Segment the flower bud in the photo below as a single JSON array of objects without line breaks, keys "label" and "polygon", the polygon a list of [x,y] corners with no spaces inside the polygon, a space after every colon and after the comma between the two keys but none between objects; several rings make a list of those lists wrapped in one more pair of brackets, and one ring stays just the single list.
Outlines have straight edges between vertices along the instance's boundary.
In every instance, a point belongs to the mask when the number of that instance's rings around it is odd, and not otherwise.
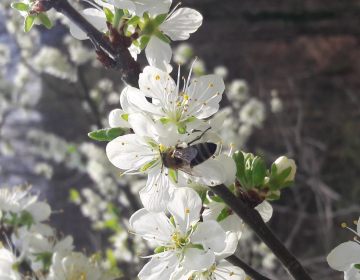
[{"label": "flower bud", "polygon": [[291,170],[289,174],[283,181],[284,182],[293,181],[294,179],[297,167],[294,160],[293,159],[289,159],[285,156],[282,156],[278,158],[274,163],[276,167],[276,174],[279,175],[286,169],[290,167],[291,167]]}]

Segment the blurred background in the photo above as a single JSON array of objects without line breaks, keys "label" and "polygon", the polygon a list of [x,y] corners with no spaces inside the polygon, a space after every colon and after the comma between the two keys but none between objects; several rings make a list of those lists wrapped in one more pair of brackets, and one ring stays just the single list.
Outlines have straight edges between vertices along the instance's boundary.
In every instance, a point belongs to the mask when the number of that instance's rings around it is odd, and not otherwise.
[{"label": "blurred background", "polygon": [[[233,141],[237,148],[263,157],[268,166],[281,155],[294,159],[298,166],[295,185],[282,191],[280,200],[271,202],[275,212],[268,225],[301,262],[314,279],[325,280],[343,279],[343,274],[328,267],[325,257],[335,246],[352,238],[354,234],[341,228],[342,221],[350,225],[359,218],[360,186],[360,1],[342,0],[253,0],[184,0],[182,6],[197,9],[205,17],[202,26],[185,43],[172,42],[174,64],[173,77],[177,74],[177,62],[183,62],[182,73],[187,73],[195,55],[200,57],[195,64],[193,77],[215,73],[223,76],[227,87],[220,107],[229,115],[220,134],[227,146]],[[85,247],[88,252],[104,251],[114,256],[127,279],[134,279],[144,263],[135,254],[151,249],[138,238],[127,234],[128,219],[141,205],[136,193],[145,185],[146,177],[119,178],[119,171],[108,162],[105,152],[106,143],[92,140],[86,136],[88,132],[108,126],[108,113],[119,106],[119,97],[124,85],[118,72],[103,69],[96,59],[90,41],[78,41],[69,35],[67,20],[54,12],[49,12],[54,26],[50,31],[43,26],[37,26],[28,33],[23,32],[23,19],[18,12],[10,8],[10,0],[0,2],[0,182],[10,188],[15,185],[33,184],[32,191],[48,201],[54,211],[50,224],[65,235],[73,235],[77,251]],[[255,269],[273,279],[290,279],[280,264],[245,226],[245,232],[239,243],[238,256]],[[87,7],[85,3],[70,1],[78,10]],[[138,58],[142,66],[147,66],[143,52]]]}]

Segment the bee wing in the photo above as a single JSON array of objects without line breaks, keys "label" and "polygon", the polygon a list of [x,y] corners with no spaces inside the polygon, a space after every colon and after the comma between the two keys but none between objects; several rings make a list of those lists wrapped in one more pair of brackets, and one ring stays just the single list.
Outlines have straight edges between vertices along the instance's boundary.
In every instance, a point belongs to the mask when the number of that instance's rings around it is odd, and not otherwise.
[{"label": "bee wing", "polygon": [[189,166],[190,169],[190,162],[195,158],[197,154],[197,150],[194,148],[189,147],[187,148],[174,150],[173,154],[174,156],[175,157],[183,160],[185,166]]},{"label": "bee wing", "polygon": [[202,177],[201,173],[200,173],[196,171],[192,168],[191,169],[190,165],[186,165],[182,166],[178,168],[177,169],[186,173],[192,176],[198,177]]}]

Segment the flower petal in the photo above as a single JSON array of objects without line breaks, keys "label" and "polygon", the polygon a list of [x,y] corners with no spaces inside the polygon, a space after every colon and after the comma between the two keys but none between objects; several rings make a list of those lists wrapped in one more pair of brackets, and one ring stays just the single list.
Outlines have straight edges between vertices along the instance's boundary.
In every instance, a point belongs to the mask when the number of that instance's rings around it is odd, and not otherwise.
[{"label": "flower petal", "polygon": [[169,65],[171,67],[169,63],[172,55],[172,51],[170,45],[162,41],[158,38],[154,36],[152,36],[148,44],[145,49],[145,52],[149,65],[160,69],[165,72],[170,72],[172,71],[169,69]]},{"label": "flower petal", "polygon": [[238,237],[239,240],[242,234],[242,221],[240,217],[239,217],[235,214],[233,214],[220,221],[219,224],[225,232],[226,231],[234,231],[237,233]]},{"label": "flower petal", "polygon": [[255,207],[255,208],[259,213],[264,221],[264,222],[268,222],[272,216],[273,212],[273,209],[271,205],[268,201],[264,200],[262,203]]},{"label": "flower petal", "polygon": [[223,260],[219,262],[219,263],[216,267],[215,272],[214,270],[214,275],[218,277],[215,278],[224,279],[239,280],[244,280],[246,279],[246,275],[244,271],[240,268],[233,265],[227,261]]},{"label": "flower petal", "polygon": [[187,248],[184,253],[184,258],[182,262],[181,263],[182,266],[188,270],[194,270],[209,269],[213,264],[215,260],[215,256],[213,251],[210,250],[206,251],[200,249],[194,248]]},{"label": "flower petal", "polygon": [[350,241],[341,244],[332,250],[327,257],[327,261],[330,267],[336,270],[342,271],[346,271],[350,269],[353,264],[359,264],[360,262],[360,245],[356,242]]},{"label": "flower petal", "polygon": [[234,231],[229,231],[225,234],[227,235],[226,242],[226,246],[224,250],[220,253],[215,253],[215,261],[218,261],[224,259],[229,256],[233,255],[237,247],[238,243],[238,234]]},{"label": "flower petal", "polygon": [[193,33],[201,26],[203,18],[201,14],[195,10],[190,8],[180,8],[175,11],[172,15],[159,26],[159,30],[160,30],[165,34],[169,36],[173,41],[180,40],[185,40],[189,38],[191,33]]},{"label": "flower petal", "polygon": [[136,170],[154,159],[156,152],[151,151],[152,147],[150,145],[146,145],[137,135],[133,134],[129,134],[122,136],[118,137],[108,143],[106,149],[106,153],[108,157],[110,162],[118,168],[128,170],[126,169]]},{"label": "flower petal", "polygon": [[226,233],[216,221],[210,220],[211,221],[206,221],[199,224],[191,237],[191,242],[194,244],[201,244],[204,248],[204,250],[211,250],[215,252],[221,252],[225,249],[226,245]]},{"label": "flower petal", "polygon": [[171,237],[169,236],[173,233],[174,229],[170,221],[163,212],[157,213],[151,213],[147,211],[147,210],[143,208],[134,213],[131,217],[129,221],[131,227],[135,232],[136,234],[141,235],[144,239],[154,241],[160,244],[170,241]]},{"label": "flower petal", "polygon": [[129,126],[131,125],[120,116],[127,113],[121,109],[115,109],[111,111],[109,115],[109,123],[110,127],[131,127]]},{"label": "flower petal", "polygon": [[171,198],[167,207],[168,211],[172,214],[177,225],[177,227],[182,233],[186,233],[190,229],[189,227],[195,225],[199,220],[199,215],[202,204],[201,200],[197,192],[190,188],[185,187],[183,188],[179,188],[175,190]]},{"label": "flower petal", "polygon": [[[104,12],[94,8],[90,8],[79,12],[85,19],[91,23],[94,27],[100,31],[104,32],[107,30],[106,19]],[[79,40],[83,40],[88,39],[88,35],[84,32],[77,26],[74,23],[70,22],[70,32],[72,36]]]},{"label": "flower petal", "polygon": [[154,257],[145,265],[138,275],[139,279],[142,280],[166,280],[170,279],[170,276],[174,271],[178,262],[178,259],[176,254],[172,254],[169,252],[167,253],[171,255],[166,258],[167,259]]},{"label": "flower petal", "polygon": [[210,186],[215,186],[220,184],[226,181],[226,174],[222,164],[211,158],[204,162],[199,165],[193,167],[194,170],[202,175],[202,177],[192,177],[194,181]]}]

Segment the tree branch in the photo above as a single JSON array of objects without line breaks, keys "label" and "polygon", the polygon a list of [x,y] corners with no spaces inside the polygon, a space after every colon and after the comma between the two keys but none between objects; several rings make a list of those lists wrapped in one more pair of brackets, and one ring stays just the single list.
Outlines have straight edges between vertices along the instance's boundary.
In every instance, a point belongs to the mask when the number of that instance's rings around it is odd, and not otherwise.
[{"label": "tree branch", "polygon": [[274,234],[267,226],[262,219],[258,211],[254,209],[248,207],[229,190],[224,184],[213,187],[210,187],[212,191],[222,199],[257,235],[268,247],[274,254],[279,260],[286,270],[291,274],[294,279],[299,280],[312,280],[308,274],[297,259],[287,249],[283,244]]},{"label": "tree branch", "polygon": [[237,257],[234,255],[232,255],[226,258],[225,259],[232,264],[243,269],[247,276],[248,276],[255,280],[270,280],[270,279],[260,274],[252,268],[242,261]]},{"label": "tree branch", "polygon": [[128,84],[135,87],[138,87],[138,81],[140,72],[140,64],[134,60],[130,53],[128,49],[125,45],[121,48],[114,49],[111,45],[109,45],[103,37],[103,34],[98,30],[91,24],[78,12],[71,6],[67,0],[49,0],[52,6],[56,11],[61,13],[67,17],[84,32],[85,32],[94,44],[97,51],[101,48],[100,52],[101,51],[105,51],[113,59],[116,64],[111,67],[119,71],[122,75],[122,79]]}]

